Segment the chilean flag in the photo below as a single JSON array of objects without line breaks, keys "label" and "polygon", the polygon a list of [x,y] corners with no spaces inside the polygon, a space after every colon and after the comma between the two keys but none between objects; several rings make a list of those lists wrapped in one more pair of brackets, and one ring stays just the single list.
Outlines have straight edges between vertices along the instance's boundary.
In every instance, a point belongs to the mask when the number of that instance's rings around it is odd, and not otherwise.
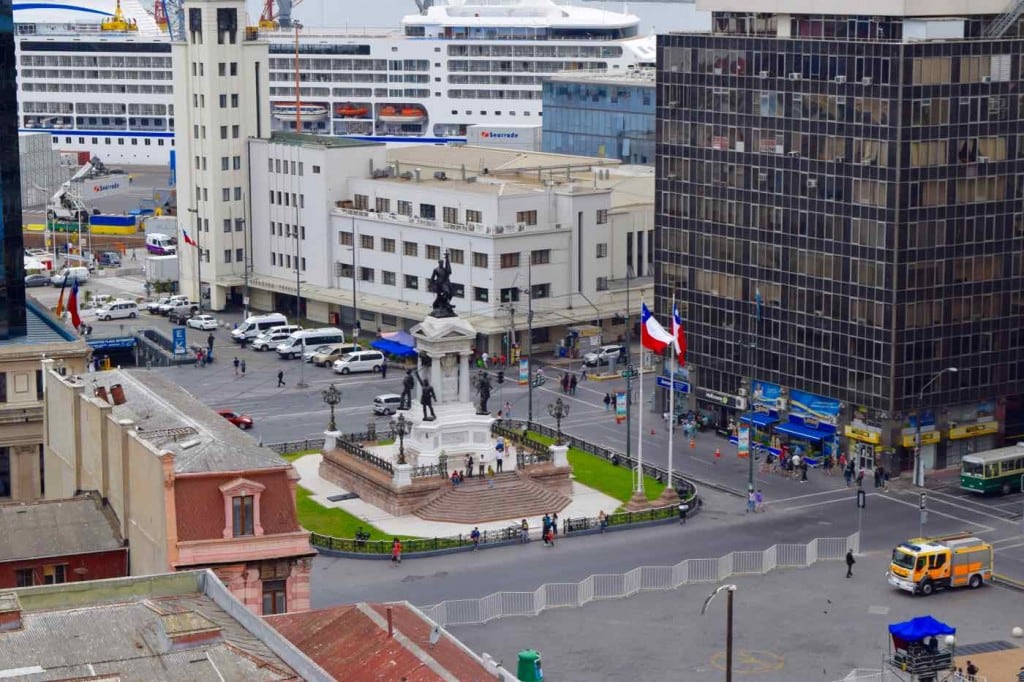
[{"label": "chilean flag", "polygon": [[71,322],[74,328],[77,329],[81,326],[82,322],[79,314],[78,305],[78,294],[79,288],[77,278],[74,280],[68,300],[67,308],[70,314]]},{"label": "chilean flag", "polygon": [[687,347],[686,337],[678,307],[674,303],[673,309],[672,334],[679,365],[685,365],[685,358]]},{"label": "chilean flag", "polygon": [[190,236],[186,229],[182,228],[183,236],[185,243],[191,246],[197,246],[197,242]]},{"label": "chilean flag", "polygon": [[673,343],[674,339],[655,318],[647,307],[646,303],[642,303],[641,322],[641,345],[646,348],[660,354]]}]

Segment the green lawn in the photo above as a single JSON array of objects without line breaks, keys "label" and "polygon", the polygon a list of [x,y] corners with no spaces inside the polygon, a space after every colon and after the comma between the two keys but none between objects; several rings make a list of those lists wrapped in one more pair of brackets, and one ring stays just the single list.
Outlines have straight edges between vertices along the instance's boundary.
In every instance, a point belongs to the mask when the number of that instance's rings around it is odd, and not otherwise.
[{"label": "green lawn", "polygon": [[302,451],[282,454],[281,457],[287,461],[293,462],[299,458],[311,454],[320,454],[320,450],[306,450]]},{"label": "green lawn", "polygon": [[[299,522],[306,529],[314,532],[339,538],[354,538],[356,533],[360,528],[364,531],[370,533],[370,540],[390,540],[392,536],[386,534],[368,523],[341,509],[324,507],[312,498],[312,494],[308,489],[297,486],[296,502]],[[404,540],[409,538],[405,536],[399,536]]]},{"label": "green lawn", "polygon": [[[567,454],[575,478],[579,483],[599,491],[623,502],[627,502],[631,498],[633,491],[633,474],[629,468],[615,465],[601,457],[584,452],[574,447],[570,447]],[[644,487],[647,498],[653,500],[660,496],[666,486],[652,477],[644,475]],[[530,437],[546,444],[553,444],[555,439],[535,432],[530,432]]]}]

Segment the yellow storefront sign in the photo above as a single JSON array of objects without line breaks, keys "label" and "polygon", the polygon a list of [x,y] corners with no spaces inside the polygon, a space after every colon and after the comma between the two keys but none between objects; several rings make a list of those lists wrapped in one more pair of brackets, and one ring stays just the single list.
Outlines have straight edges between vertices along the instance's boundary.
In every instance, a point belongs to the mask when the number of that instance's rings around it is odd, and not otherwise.
[{"label": "yellow storefront sign", "polygon": [[[920,435],[920,439],[921,445],[930,445],[939,443],[941,439],[941,433],[938,431],[933,430],[929,431],[923,431]],[[905,434],[902,438],[902,446],[908,448],[912,448],[916,446],[916,434],[911,434],[909,435]]]},{"label": "yellow storefront sign", "polygon": [[846,425],[844,432],[845,436],[852,439],[871,444],[879,444],[881,439],[881,432],[856,427],[851,425]]},{"label": "yellow storefront sign", "polygon": [[999,429],[998,422],[993,421],[962,426],[950,429],[949,434],[949,438],[953,440],[976,437],[997,433]]}]

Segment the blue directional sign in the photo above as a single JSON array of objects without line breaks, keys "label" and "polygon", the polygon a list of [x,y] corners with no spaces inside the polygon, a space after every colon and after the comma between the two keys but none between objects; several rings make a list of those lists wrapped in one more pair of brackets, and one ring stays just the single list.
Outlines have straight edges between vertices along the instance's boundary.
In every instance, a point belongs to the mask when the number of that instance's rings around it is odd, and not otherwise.
[{"label": "blue directional sign", "polygon": [[[675,380],[671,382],[671,384],[674,391],[686,394],[690,393],[690,383],[680,380]],[[665,388],[669,388],[670,384],[670,379],[664,376],[658,376],[656,379],[656,384],[660,387]]]},{"label": "blue directional sign", "polygon": [[186,338],[186,329],[183,327],[176,327],[172,329],[172,335],[173,351],[175,355],[187,353]]}]

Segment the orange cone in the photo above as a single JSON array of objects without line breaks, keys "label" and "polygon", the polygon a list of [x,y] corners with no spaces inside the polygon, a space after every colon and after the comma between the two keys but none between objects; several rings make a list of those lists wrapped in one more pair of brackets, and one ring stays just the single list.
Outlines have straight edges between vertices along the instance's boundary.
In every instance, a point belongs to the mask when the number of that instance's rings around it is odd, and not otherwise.
[{"label": "orange cone", "polygon": [[650,431],[650,435],[655,435],[655,429],[652,427]]},{"label": "orange cone", "polygon": [[714,452],[714,457],[716,461],[720,459],[721,457],[721,453],[720,449],[716,449],[715,454]]},{"label": "orange cone", "polygon": [[695,439],[691,438],[690,441],[690,447],[691,449],[695,449]]}]

